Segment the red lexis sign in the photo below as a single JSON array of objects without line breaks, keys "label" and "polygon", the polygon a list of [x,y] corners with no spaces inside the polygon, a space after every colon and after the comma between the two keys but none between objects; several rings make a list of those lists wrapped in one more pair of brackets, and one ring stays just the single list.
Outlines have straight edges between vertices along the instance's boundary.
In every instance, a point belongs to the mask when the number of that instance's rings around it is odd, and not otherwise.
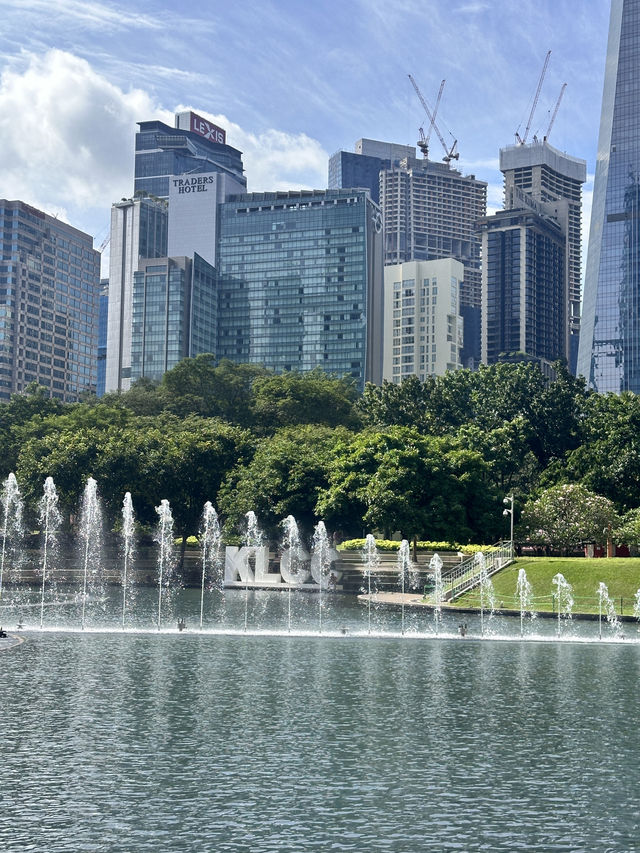
[{"label": "red lexis sign", "polygon": [[213,142],[222,144],[226,144],[226,131],[200,116],[192,112],[190,113],[190,130]]}]

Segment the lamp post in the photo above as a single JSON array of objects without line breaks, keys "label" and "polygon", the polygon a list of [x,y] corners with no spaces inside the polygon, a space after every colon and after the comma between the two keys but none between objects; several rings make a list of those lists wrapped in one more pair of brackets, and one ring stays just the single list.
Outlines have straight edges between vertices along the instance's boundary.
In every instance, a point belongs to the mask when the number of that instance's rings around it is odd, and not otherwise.
[{"label": "lamp post", "polygon": [[512,493],[503,499],[503,503],[508,506],[503,511],[503,516],[510,516],[510,532],[511,554],[513,558],[514,536],[514,495]]}]

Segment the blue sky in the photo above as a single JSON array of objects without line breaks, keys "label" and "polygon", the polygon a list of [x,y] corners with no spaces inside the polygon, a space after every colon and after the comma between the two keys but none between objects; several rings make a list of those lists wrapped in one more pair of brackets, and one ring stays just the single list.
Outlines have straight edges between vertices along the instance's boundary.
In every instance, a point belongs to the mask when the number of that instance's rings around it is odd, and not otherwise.
[{"label": "blue sky", "polygon": [[[568,84],[550,139],[554,146],[586,160],[590,180],[585,193],[587,216],[595,162],[609,13],[609,0],[403,0],[268,0],[239,2],[98,2],[94,0],[0,0],[0,196],[25,200],[95,235],[97,246],[107,234],[111,203],[131,194],[135,122],[158,117],[171,122],[175,110],[188,107],[213,118],[228,129],[228,142],[243,150],[249,190],[325,187],[328,155],[341,148],[352,150],[355,140],[363,136],[414,145],[424,114],[406,74],[412,73],[432,106],[442,78],[447,78],[438,121],[445,139],[458,138],[459,168],[489,182],[490,206],[501,206],[501,176],[497,168],[499,147],[513,143],[516,129],[524,130],[547,50],[553,51],[531,132],[544,133],[563,82]],[[431,137],[433,156],[441,156],[435,136]]]}]

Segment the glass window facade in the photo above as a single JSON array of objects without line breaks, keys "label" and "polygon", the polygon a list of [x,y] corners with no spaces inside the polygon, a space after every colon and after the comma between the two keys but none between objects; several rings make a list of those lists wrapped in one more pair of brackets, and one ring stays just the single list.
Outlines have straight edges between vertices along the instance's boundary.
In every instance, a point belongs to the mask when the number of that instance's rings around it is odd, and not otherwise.
[{"label": "glass window facade", "polygon": [[242,153],[226,144],[216,143],[190,131],[171,127],[159,121],[139,122],[139,130],[135,139],[134,192],[143,192],[161,198],[169,198],[169,176],[190,173],[195,174],[215,171],[228,174],[246,186],[246,180],[243,175]]},{"label": "glass window facade", "polygon": [[132,313],[131,360],[131,381],[144,377],[157,380],[181,360],[205,352],[215,353],[216,327],[216,308],[215,271],[213,267],[197,255],[192,258],[167,258],[141,262],[139,270],[134,273]]},{"label": "glass window facade", "polygon": [[64,401],[76,401],[84,392],[96,392],[98,319],[100,287],[100,253],[93,249],[93,237],[19,201],[0,200],[0,400],[7,400],[12,393],[22,391],[30,382],[37,382],[48,390],[51,396]]},{"label": "glass window facade", "polygon": [[586,377],[591,387],[600,392],[640,391],[640,129],[638,125],[638,105],[640,101],[640,0],[612,0],[610,26],[589,246],[585,283],[581,335],[578,360],[578,372]]},{"label": "glass window facade", "polygon": [[483,327],[482,354],[483,362],[491,364],[519,354],[548,363],[567,357],[567,314],[565,250],[565,237],[558,223],[531,212],[521,211],[504,211],[480,221],[479,227],[483,236],[483,256],[485,260],[482,321]]},{"label": "glass window facade", "polygon": [[[260,363],[276,371],[306,371],[319,367],[333,374],[354,377],[359,387],[381,376],[381,313],[382,283],[380,221],[379,212],[366,193],[347,189],[316,192],[251,194],[235,197],[220,206],[220,227],[218,253],[219,291],[218,356],[236,361]],[[373,315],[379,316],[379,329]]]}]

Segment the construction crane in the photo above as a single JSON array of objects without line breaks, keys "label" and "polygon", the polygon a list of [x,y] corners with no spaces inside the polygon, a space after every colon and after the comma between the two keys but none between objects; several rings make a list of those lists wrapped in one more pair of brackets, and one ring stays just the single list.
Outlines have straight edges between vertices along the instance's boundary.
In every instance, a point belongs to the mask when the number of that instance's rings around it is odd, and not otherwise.
[{"label": "construction crane", "polygon": [[544,63],[531,109],[525,131],[522,138],[517,130],[515,136],[518,144],[522,145],[526,144],[526,142],[538,102],[542,86],[549,62],[551,51],[550,49],[546,55]]},{"label": "construction crane", "polygon": [[437,114],[445,82],[444,78],[441,82],[435,106],[426,136],[425,136],[423,127],[418,128],[420,137],[417,144],[423,155],[424,159],[428,159],[428,151],[431,134]]},{"label": "construction crane", "polygon": [[563,83],[563,84],[549,123],[547,130],[544,136],[544,141],[547,141],[554,123],[561,102],[566,88],[568,83]]},{"label": "construction crane", "polygon": [[[459,153],[455,150],[457,145],[457,140],[455,140],[449,149],[435,121],[435,110],[433,114],[427,104],[416,82],[410,73],[408,76],[430,121],[429,136],[433,127],[442,145],[446,155],[442,159],[448,165],[452,159],[459,159]],[[417,143],[426,158],[426,149],[428,149],[428,135],[426,138],[422,128],[420,128],[420,141]],[[442,81],[438,98],[438,105],[441,95],[444,81]]]}]

